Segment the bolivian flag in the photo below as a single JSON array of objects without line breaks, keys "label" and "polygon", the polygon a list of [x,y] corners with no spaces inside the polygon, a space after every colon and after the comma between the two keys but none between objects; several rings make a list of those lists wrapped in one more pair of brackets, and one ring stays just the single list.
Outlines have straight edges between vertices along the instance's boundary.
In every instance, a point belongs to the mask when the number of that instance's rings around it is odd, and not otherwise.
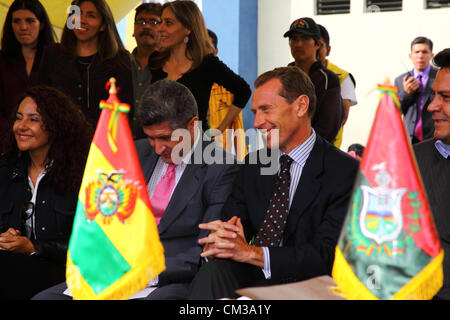
[{"label": "bolivian flag", "polygon": [[115,80],[111,79],[110,99],[99,104],[102,111],[90,150],[80,190],[74,225],[69,245],[66,275],[66,281],[74,299],[126,299],[142,289],[155,277],[165,269],[163,249],[152,212],[145,182],[137,155],[126,115],[131,107],[120,103],[116,95]]},{"label": "bolivian flag", "polygon": [[381,98],[368,143],[363,156],[346,219],[338,242],[332,274],[334,280],[347,299],[430,299],[439,291],[443,281],[443,271],[442,266],[443,254],[431,214],[425,190],[407,134],[400,113],[396,87],[386,85],[377,87],[381,92]]}]

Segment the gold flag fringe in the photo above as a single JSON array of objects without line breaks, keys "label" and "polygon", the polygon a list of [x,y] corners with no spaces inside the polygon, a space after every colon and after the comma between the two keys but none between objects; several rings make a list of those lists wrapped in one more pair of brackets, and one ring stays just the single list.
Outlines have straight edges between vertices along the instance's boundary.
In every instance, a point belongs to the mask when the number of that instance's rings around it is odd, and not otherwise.
[{"label": "gold flag fringe", "polygon": [[[424,269],[423,269],[395,294],[390,299],[397,300],[430,300],[439,290],[443,283],[443,272],[442,265],[444,254],[443,249]],[[332,276],[338,287],[340,293],[344,295],[347,300],[379,300],[376,296],[368,290],[364,284],[356,277],[351,267],[346,260],[338,246],[336,248],[335,259],[333,267]]]},{"label": "gold flag fringe", "polygon": [[379,299],[369,291],[361,282],[356,276],[348,263],[342,253],[338,246],[336,247],[335,258],[332,273],[332,277],[338,286],[340,293],[344,295],[346,299],[351,300],[374,300]]},{"label": "gold flag fringe", "polygon": [[[165,266],[164,255],[162,259],[156,254],[154,257],[148,259],[147,262],[139,266],[134,267],[118,280],[98,295],[95,294],[86,282],[76,267],[71,268],[71,275],[67,274],[68,280],[70,276],[71,281],[66,281],[74,300],[124,300],[128,299],[133,295],[142,290],[147,286],[149,282],[155,278],[159,274],[165,270]],[[68,265],[74,265],[69,256],[68,261]]]},{"label": "gold flag fringe", "polygon": [[413,278],[395,294],[393,295],[392,299],[397,300],[429,300],[433,298],[442,286],[443,282],[443,268],[442,266],[444,255],[442,248],[440,253],[419,273]]}]

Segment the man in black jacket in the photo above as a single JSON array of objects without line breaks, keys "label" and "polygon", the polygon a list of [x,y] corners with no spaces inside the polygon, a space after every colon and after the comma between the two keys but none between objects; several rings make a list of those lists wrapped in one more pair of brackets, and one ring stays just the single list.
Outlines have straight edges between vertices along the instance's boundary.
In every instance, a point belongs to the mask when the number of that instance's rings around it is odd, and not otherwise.
[{"label": "man in black jacket", "polygon": [[414,145],[415,153],[425,187],[435,223],[440,239],[441,245],[444,251],[444,261],[443,265],[444,273],[444,282],[443,286],[434,299],[450,299],[450,218],[449,214],[450,202],[450,133],[450,47],[436,55],[434,59],[435,64],[440,68],[432,86],[434,94],[434,98],[428,106],[428,110],[431,114],[432,119],[434,123],[434,138],[422,142]]},{"label": "man in black jacket", "polygon": [[[202,256],[209,260],[198,272],[192,283],[190,299],[215,299],[225,297],[236,297],[235,290],[239,288],[299,281],[331,273],[335,249],[347,208],[358,167],[358,162],[320,137],[311,126],[311,119],[315,106],[314,87],[307,75],[296,67],[285,67],[266,72],[256,79],[251,108],[255,115],[254,126],[265,133],[268,148],[274,153],[280,151],[280,165],[279,174],[264,174],[265,162],[261,151],[249,154],[234,180],[232,191],[222,210],[222,220],[201,224],[199,228],[212,231],[208,236],[198,242],[205,245]],[[255,154],[258,161],[253,162]]]},{"label": "man in black jacket", "polygon": [[305,17],[295,20],[291,25],[289,30],[283,35],[288,38],[292,56],[296,60],[288,65],[292,66],[296,66],[308,74],[314,85],[317,99],[317,105],[315,114],[312,120],[312,125],[318,134],[330,143],[334,142],[344,120],[345,112],[341,96],[339,79],[333,72],[325,68],[320,61],[317,60],[316,55],[320,47],[320,29],[313,19]]}]

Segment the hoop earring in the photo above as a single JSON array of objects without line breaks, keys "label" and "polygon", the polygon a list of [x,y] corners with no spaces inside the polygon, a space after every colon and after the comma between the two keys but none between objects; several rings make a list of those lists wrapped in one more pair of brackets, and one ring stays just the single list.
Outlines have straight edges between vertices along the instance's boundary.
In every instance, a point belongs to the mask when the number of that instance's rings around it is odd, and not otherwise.
[{"label": "hoop earring", "polygon": [[186,44],[189,42],[189,38],[190,37],[186,36],[183,41],[184,41],[185,45]]}]

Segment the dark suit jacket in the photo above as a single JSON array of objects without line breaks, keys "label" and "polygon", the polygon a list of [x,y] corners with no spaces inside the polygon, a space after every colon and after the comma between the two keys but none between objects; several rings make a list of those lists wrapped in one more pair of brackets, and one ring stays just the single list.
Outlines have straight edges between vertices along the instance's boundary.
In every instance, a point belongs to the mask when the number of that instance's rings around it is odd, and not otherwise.
[{"label": "dark suit jacket", "polygon": [[[335,249],[346,213],[358,167],[359,162],[333,146],[318,135],[317,140],[305,165],[290,209],[281,247],[269,248],[272,282],[277,283],[299,281],[317,276],[331,273]],[[262,223],[277,179],[276,175],[260,175],[261,164],[246,164],[242,165],[233,186],[233,192],[223,209],[223,218],[228,219],[235,215],[241,217],[247,240],[252,239],[257,233]]]},{"label": "dark suit jacket", "polygon": [[[188,164],[174,191],[166,210],[158,226],[159,234],[165,253],[166,270],[159,275],[159,286],[174,283],[190,283],[198,270],[201,260],[200,256],[202,248],[198,243],[198,239],[207,235],[207,232],[198,228],[198,224],[219,219],[221,210],[231,191],[232,182],[238,169],[236,159],[217,145],[213,149],[211,143],[205,143],[200,140],[197,147],[198,151],[207,149],[208,153],[212,148],[216,159],[234,161],[235,164],[207,164],[203,161],[199,164]],[[136,140],[136,148],[147,184],[151,177],[159,157],[150,146],[146,139]],[[196,151],[195,155],[200,155]]]},{"label": "dark suit jacket", "polygon": [[[70,191],[62,193],[55,190],[54,186],[50,184],[46,175],[39,184],[35,205],[35,239],[31,240],[38,256],[44,259],[54,261],[64,268],[67,258],[67,248],[71,233],[78,199],[78,192]],[[32,196],[28,180],[28,174],[27,170],[29,161],[22,157],[14,164],[9,163],[4,159],[0,158],[0,234],[6,231],[10,228],[14,228],[23,232],[24,224],[22,217],[22,210],[24,203],[30,200]]]},{"label": "dark suit jacket", "polygon": [[[395,84],[398,88],[398,96],[401,103],[401,107],[404,117],[404,121],[406,128],[412,142],[412,140],[417,120],[417,101],[418,95],[417,91],[413,94],[407,94],[403,88],[403,77],[409,73],[404,73],[395,79]],[[427,84],[424,91],[424,106],[422,110],[422,121],[424,140],[428,139],[433,137],[434,129],[433,121],[431,117],[431,113],[427,111],[427,107],[431,102],[434,96],[431,87],[437,74],[437,70],[431,67]],[[413,74],[413,69],[410,73]]]}]

